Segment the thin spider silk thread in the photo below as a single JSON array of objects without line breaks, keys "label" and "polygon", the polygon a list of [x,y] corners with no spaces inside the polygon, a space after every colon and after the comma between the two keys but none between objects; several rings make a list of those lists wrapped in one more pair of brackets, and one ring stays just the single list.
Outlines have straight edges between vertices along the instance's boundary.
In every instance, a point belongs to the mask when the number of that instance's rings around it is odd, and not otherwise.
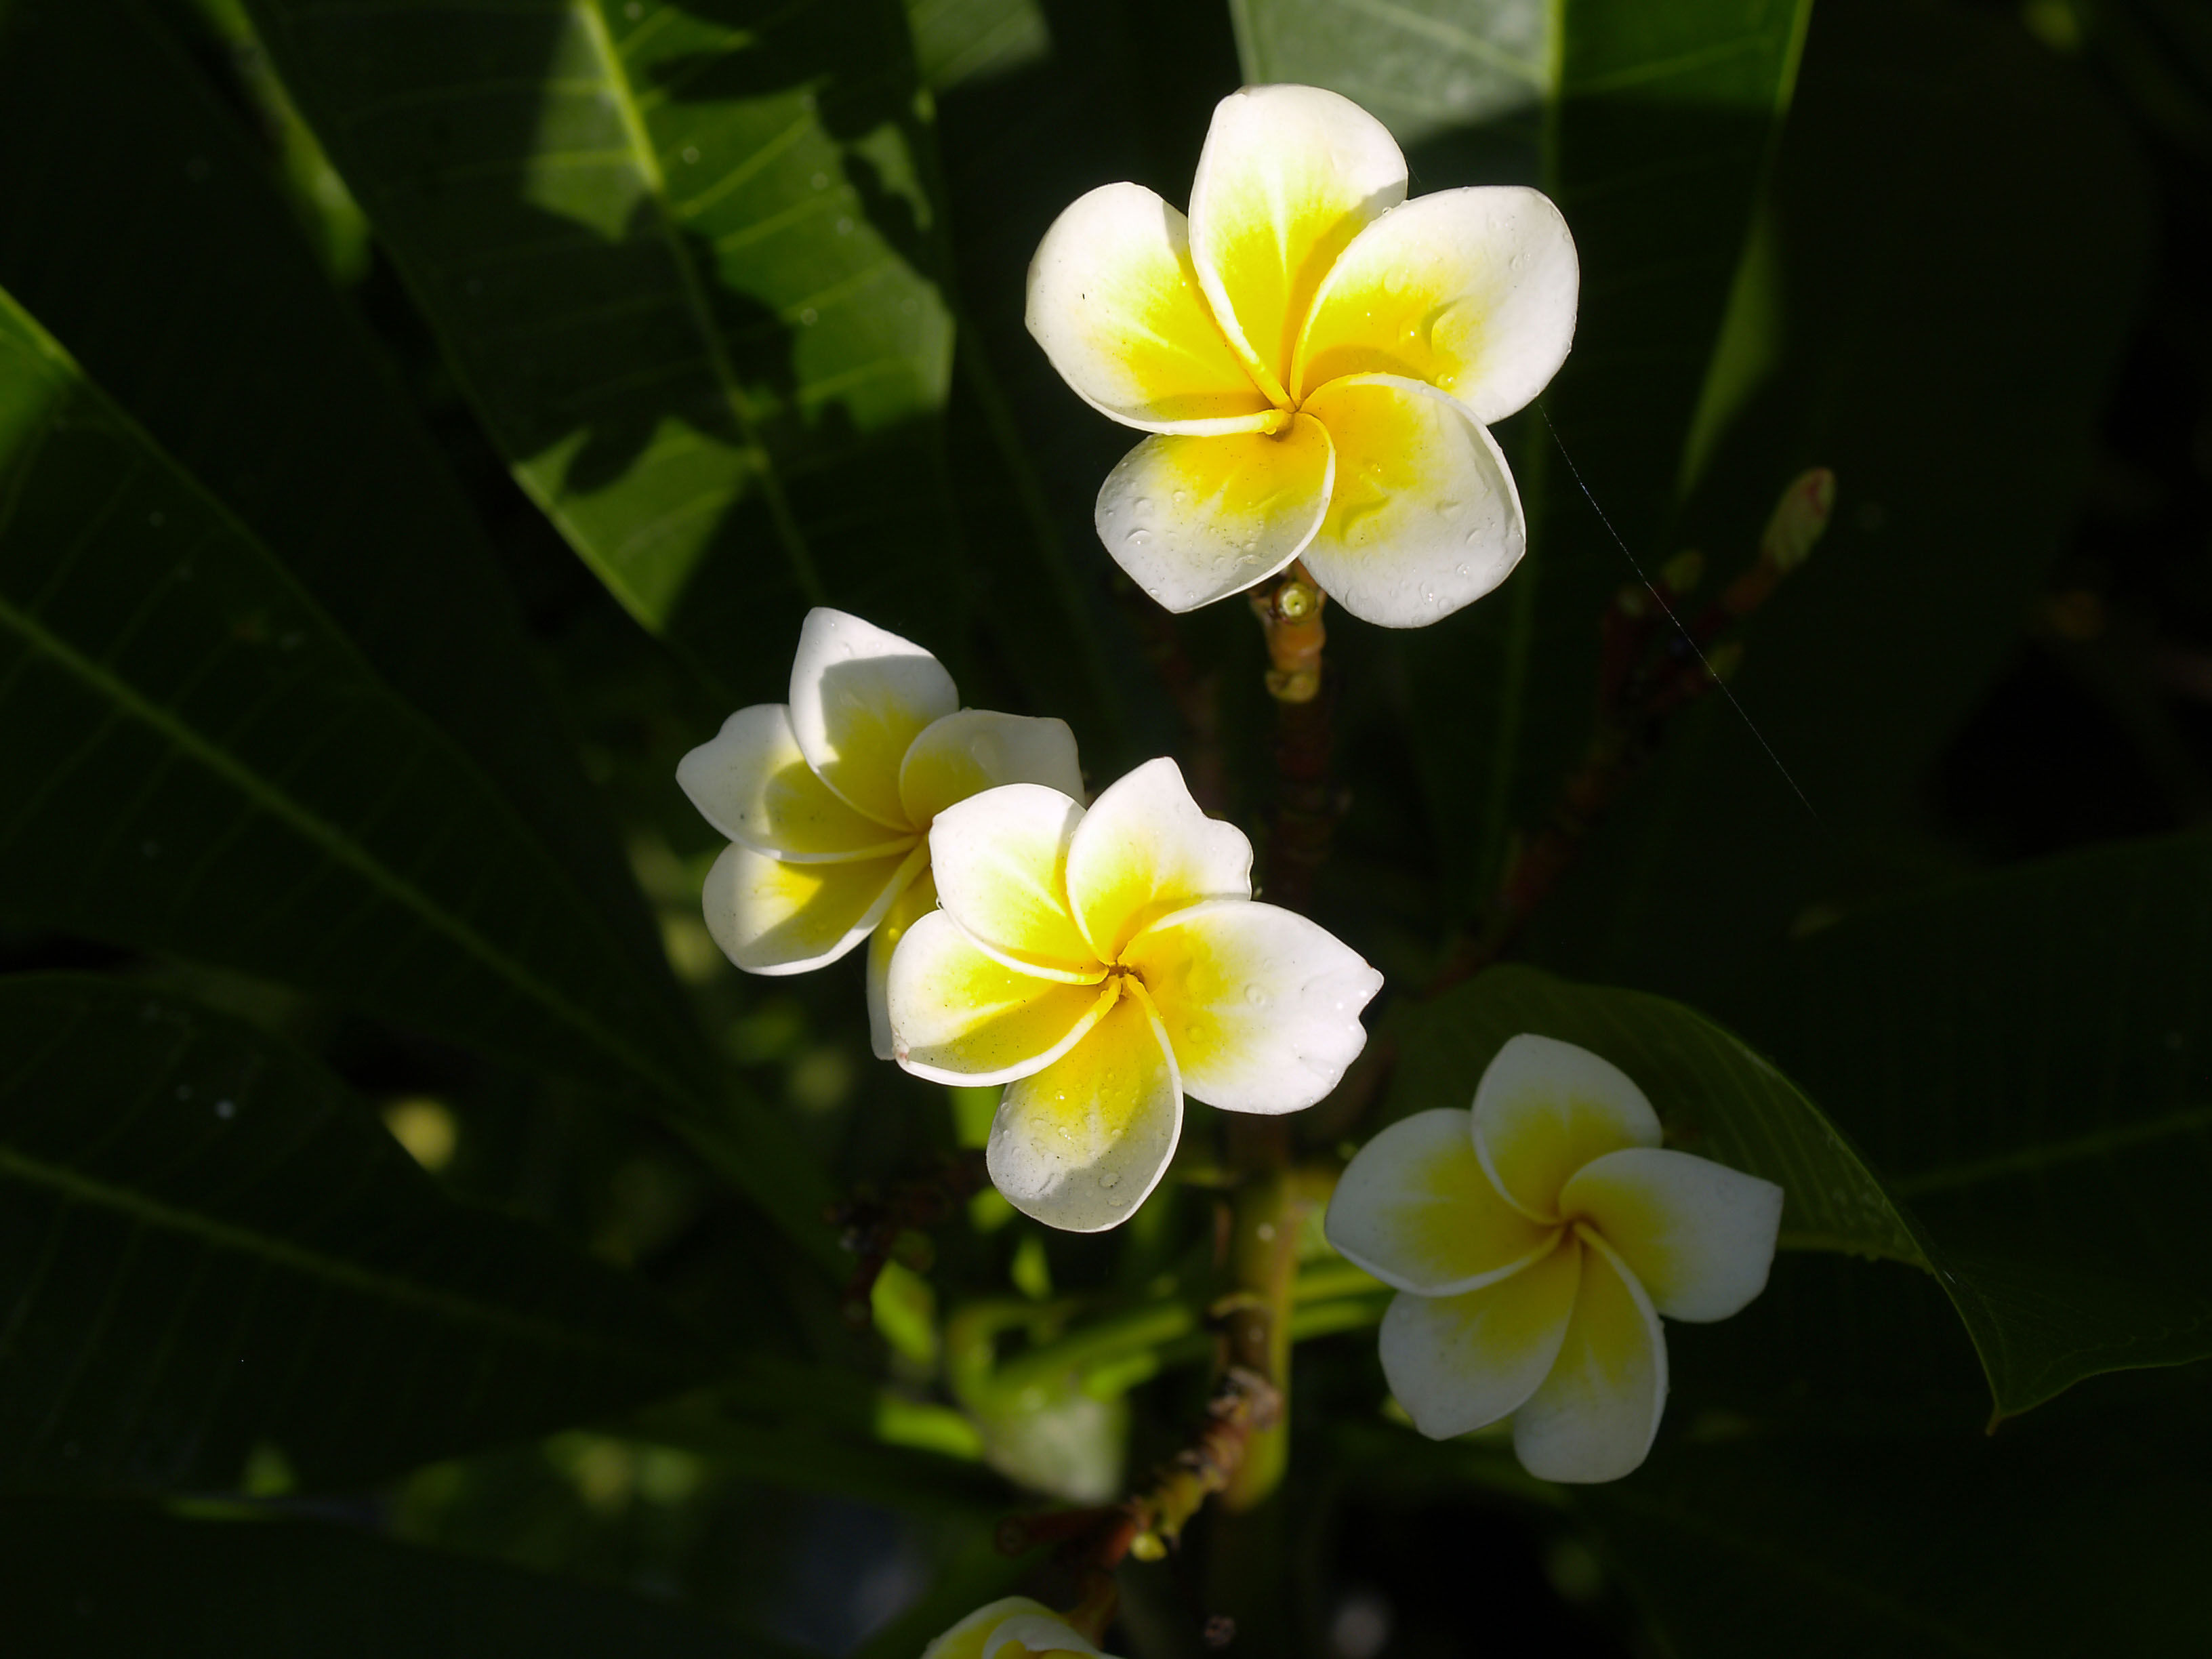
[{"label": "thin spider silk thread", "polygon": [[1814,821],[1825,832],[1828,827],[1803,791],[1722,677],[1712,672],[1711,665],[1692,635],[1647,574],[1629,546],[1606,514],[1564,445],[1544,404],[1540,399],[1535,405],[1571,477],[1640,581],[1652,597],[1774,767]]}]

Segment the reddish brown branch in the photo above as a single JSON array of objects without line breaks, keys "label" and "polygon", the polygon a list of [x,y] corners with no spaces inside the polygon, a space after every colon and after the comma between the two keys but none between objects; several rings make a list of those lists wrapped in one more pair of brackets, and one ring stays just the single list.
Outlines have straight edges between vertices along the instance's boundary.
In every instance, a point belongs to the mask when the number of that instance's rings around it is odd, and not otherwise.
[{"label": "reddish brown branch", "polygon": [[1326,596],[1298,563],[1247,595],[1267,641],[1270,664],[1265,684],[1277,709],[1273,748],[1278,791],[1267,846],[1264,891],[1268,901],[1302,912],[1309,908],[1314,877],[1328,854],[1341,807],[1330,780],[1332,738],[1329,691],[1323,677]]},{"label": "reddish brown branch", "polygon": [[916,1272],[927,1271],[934,1256],[927,1230],[943,1223],[988,1180],[982,1151],[967,1150],[942,1158],[925,1174],[897,1180],[881,1190],[864,1186],[826,1211],[824,1221],[841,1229],[841,1245],[860,1257],[841,1296],[841,1309],[848,1323],[865,1328],[872,1320],[872,1291],[887,1263],[895,1259]]}]

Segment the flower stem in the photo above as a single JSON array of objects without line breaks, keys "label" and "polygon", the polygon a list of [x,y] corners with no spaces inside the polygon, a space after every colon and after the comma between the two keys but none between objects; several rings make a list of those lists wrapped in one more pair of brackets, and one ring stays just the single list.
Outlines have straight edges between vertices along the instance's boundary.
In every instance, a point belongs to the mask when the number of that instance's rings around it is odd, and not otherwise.
[{"label": "flower stem", "polygon": [[1275,809],[1268,839],[1264,892],[1269,901],[1301,912],[1308,908],[1315,873],[1326,858],[1340,811],[1329,775],[1332,734],[1322,664],[1326,596],[1298,562],[1251,592],[1248,598],[1267,641],[1270,665],[1264,680],[1277,708],[1274,755],[1278,781]]}]

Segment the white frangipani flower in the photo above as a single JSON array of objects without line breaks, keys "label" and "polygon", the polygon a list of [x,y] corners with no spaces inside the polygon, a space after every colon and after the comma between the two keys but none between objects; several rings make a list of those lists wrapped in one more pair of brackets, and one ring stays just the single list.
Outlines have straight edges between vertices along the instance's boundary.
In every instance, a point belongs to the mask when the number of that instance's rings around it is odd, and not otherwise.
[{"label": "white frangipani flower", "polygon": [[988,1143],[991,1178],[1016,1207],[1055,1228],[1095,1232],[1125,1221],[1159,1181],[1181,1134],[1183,1091],[1222,1109],[1277,1115],[1310,1106],[1331,1090],[1366,1040],[1358,1016],[1383,981],[1355,952],[1304,916],[1250,900],[1251,846],[1238,830],[1203,815],[1171,759],[1142,765],[1103,792],[1088,811],[1066,793],[1026,783],[989,790],[939,814],[929,836],[940,908],[911,925],[891,960],[887,1000],[897,1061],[916,1075],[954,1085],[1007,1084]]},{"label": "white frangipani flower", "polygon": [[1328,1238],[1344,1256],[1399,1290],[1381,1328],[1381,1357],[1390,1388],[1422,1432],[1436,1439],[1461,1435],[1512,1415],[1516,1453],[1532,1474],[1564,1483],[1613,1480],[1644,1462],[1663,1412],[1668,1373],[1661,1316],[1705,1322],[1734,1315],[1763,1290],[1775,1247],[1784,1194],[1776,1184],[1689,1154],[1660,1148],[1661,1124],[1643,1092],[1619,1069],[1584,1048],[1526,1034],[1506,1042],[1481,1079],[1472,1110],[1429,1109],[1391,1125],[1360,1151],[1341,1176],[1325,1218]]},{"label": "white frangipani flower", "polygon": [[995,1601],[967,1616],[930,1644],[921,1659],[1111,1659],[1042,1603],[1016,1595]]},{"label": "white frangipani flower", "polygon": [[1074,737],[1063,721],[961,708],[952,679],[933,656],[912,643],[840,611],[817,607],[804,619],[786,705],[753,705],[733,713],[714,739],[684,756],[677,778],[695,806],[732,842],[710,870],[702,897],[707,926],[721,949],[740,969],[761,975],[795,974],[833,963],[872,933],[868,1000],[878,1057],[891,1054],[883,989],[891,951],[905,927],[935,904],[927,836],[939,812],[980,791],[1019,781],[1079,795],[1082,787]]},{"label": "white frangipani flower", "polygon": [[1392,627],[1431,623],[1497,587],[1522,554],[1526,525],[1509,467],[1486,428],[1533,400],[1568,355],[1578,304],[1578,262],[1565,221],[1546,196],[1519,186],[1454,189],[1407,201],[1407,163],[1384,126],[1343,96],[1307,86],[1246,88],[1218,106],[1193,184],[1188,219],[1152,191],[1128,182],[1097,188],[1066,209],[1045,235],[1029,270],[1027,325],[1073,391],[1113,420],[1151,434],[1108,477],[1095,519],[1106,549],[1162,605],[1184,611],[1250,586],[1301,558],[1316,582],[1356,617]]}]

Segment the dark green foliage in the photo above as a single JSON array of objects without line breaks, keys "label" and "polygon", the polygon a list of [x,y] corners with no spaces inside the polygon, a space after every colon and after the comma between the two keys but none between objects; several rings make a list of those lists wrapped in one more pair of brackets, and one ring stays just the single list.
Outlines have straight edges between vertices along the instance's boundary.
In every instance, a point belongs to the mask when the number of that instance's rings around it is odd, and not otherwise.
[{"label": "dark green foliage", "polygon": [[[1382,1121],[1468,1097],[1500,1044],[1534,1030],[1605,1053],[1645,1087],[1675,1144],[1782,1182],[1784,1246],[1765,1294],[1730,1322],[1668,1327],[1671,1402],[1650,1462],[1610,1487],[1545,1488],[1492,1441],[1431,1445],[1385,1414],[1371,1327],[1389,1298],[1302,1237],[1288,1485],[1255,1515],[1200,1518],[1175,1561],[1128,1574],[1115,1653],[1188,1659],[1213,1613],[1267,1659],[1364,1652],[1333,1620],[1370,1592],[1396,1622],[1390,1652],[2042,1655],[2203,1650],[2212,1261],[2197,1222],[2212,1172],[2209,660],[2212,659],[2212,37],[2179,0],[0,0],[0,1515],[6,1642],[25,1654],[913,1654],[969,1608],[1024,1586],[1066,1606],[1073,1580],[994,1547],[995,1521],[1073,1470],[1143,1471],[1190,1443],[1215,1355],[1224,1184],[1249,1149],[1210,1109],[1193,1108],[1171,1179],[1121,1231],[1048,1237],[988,1196],[890,1232],[870,1331],[842,1317],[837,1227],[979,1139],[988,1109],[870,1060],[858,958],[805,979],[741,980],[701,928],[698,885],[720,842],[672,785],[674,761],[739,703],[781,699],[805,608],[850,609],[935,651],[969,703],[1068,720],[1094,789],[1161,752],[1268,851],[1277,714],[1241,603],[1171,618],[1146,605],[1097,543],[1091,502],[1133,434],[1081,405],[1022,326],[1025,266],[1047,225],[1083,191],[1127,178],[1183,204],[1212,104],[1244,78],[1334,86],[1393,125],[1420,191],[1513,179],[1559,199],[1583,264],[1577,349],[1541,403],[1500,428],[1531,518],[1530,556],[1496,596],[1413,635],[1328,617],[1334,834],[1315,911],[1389,975],[1355,1086],[1289,1122],[1291,1157],[1318,1182]],[[1827,538],[1729,645],[1742,671],[1618,760],[1619,804],[1589,824],[1560,787],[1590,744],[1601,616],[1684,548],[1708,556],[1692,611],[1749,563],[1776,495],[1814,465],[1841,481]],[[1572,854],[1505,963],[1451,985],[1504,871],[1549,823]],[[447,1125],[452,1145],[400,1150],[407,1109]]]}]

